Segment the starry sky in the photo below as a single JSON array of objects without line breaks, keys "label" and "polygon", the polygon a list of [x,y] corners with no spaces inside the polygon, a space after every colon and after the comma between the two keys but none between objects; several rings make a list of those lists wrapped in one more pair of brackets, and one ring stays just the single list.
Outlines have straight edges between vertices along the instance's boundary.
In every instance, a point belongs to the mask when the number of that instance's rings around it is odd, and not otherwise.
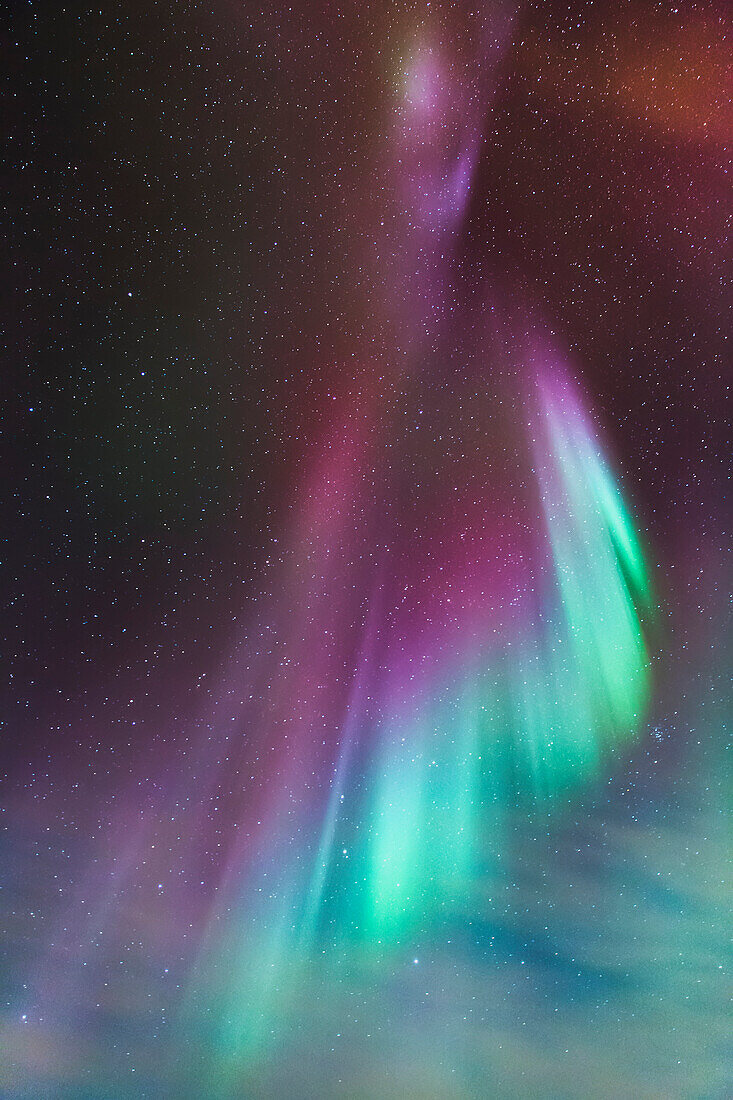
[{"label": "starry sky", "polygon": [[13,3],[2,25],[6,101],[4,354],[0,819],[0,1094],[13,1100],[146,1098],[603,1098],[721,1100],[733,1090],[729,1045],[730,667],[730,252],[731,17],[721,2],[353,2],[255,6],[239,0],[82,4]]}]

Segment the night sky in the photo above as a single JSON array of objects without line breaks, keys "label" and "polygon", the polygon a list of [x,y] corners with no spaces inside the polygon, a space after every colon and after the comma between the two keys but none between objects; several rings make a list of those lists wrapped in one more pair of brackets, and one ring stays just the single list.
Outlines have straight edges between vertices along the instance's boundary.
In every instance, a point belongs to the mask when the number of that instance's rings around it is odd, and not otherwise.
[{"label": "night sky", "polygon": [[135,1098],[597,1098],[721,1100],[733,1091],[730,1051],[730,562],[731,102],[731,19],[725,3],[618,2],[274,4],[150,2],[95,6],[16,1],[2,23],[5,110],[2,479],[0,855],[0,1095],[14,1100]]}]

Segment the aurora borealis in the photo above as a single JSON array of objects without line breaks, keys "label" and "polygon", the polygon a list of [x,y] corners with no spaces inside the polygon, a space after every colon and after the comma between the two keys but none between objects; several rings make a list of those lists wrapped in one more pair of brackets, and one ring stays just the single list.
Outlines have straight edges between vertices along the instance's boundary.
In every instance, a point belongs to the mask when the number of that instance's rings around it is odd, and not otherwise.
[{"label": "aurora borealis", "polygon": [[12,272],[6,297],[7,375],[0,872],[0,1094],[13,1100],[139,1098],[720,1098],[729,1095],[730,837],[729,545],[730,191],[730,24],[725,4],[393,3],[253,6],[194,2],[98,8],[17,5],[4,33],[12,91],[6,200]]}]

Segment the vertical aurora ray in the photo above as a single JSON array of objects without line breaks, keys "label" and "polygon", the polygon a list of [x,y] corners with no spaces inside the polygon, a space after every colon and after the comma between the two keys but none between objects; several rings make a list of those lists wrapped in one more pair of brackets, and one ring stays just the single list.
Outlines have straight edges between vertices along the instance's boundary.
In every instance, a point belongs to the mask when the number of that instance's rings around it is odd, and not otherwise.
[{"label": "vertical aurora ray", "polygon": [[528,426],[535,440],[535,469],[545,526],[546,566],[539,573],[535,597],[538,613],[526,615],[515,633],[479,653],[462,649],[459,670],[448,675],[437,660],[434,673],[408,707],[397,708],[381,736],[379,762],[373,774],[368,848],[365,928],[378,941],[400,938],[432,917],[450,912],[479,855],[476,845],[487,806],[519,799],[550,800],[598,774],[613,750],[634,736],[640,726],[649,695],[649,660],[642,630],[642,615],[652,610],[648,574],[633,523],[612,474],[571,386],[540,378],[538,421]]},{"label": "vertical aurora ray", "polygon": [[407,933],[416,919],[430,919],[450,910],[465,889],[476,859],[476,829],[481,811],[480,771],[481,749],[480,711],[481,699],[477,680],[470,676],[454,692],[447,690],[425,707],[423,717],[396,726],[385,742],[380,765],[374,776],[374,797],[369,833],[368,887],[365,922],[367,934],[382,941]]},{"label": "vertical aurora ray", "polygon": [[367,717],[367,694],[370,681],[381,602],[383,568],[379,567],[376,574],[363,642],[358,656],[354,683],[348,700],[343,722],[343,731],[314,864],[308,890],[300,933],[301,943],[312,943],[321,914],[324,890],[334,855],[333,850],[349,776],[361,729]]},{"label": "vertical aurora ray", "polygon": [[648,576],[638,540],[623,500],[584,416],[568,386],[553,394],[543,385],[543,421],[536,453],[542,508],[550,544],[557,589],[561,602],[562,642],[572,650],[567,668],[574,671],[575,691],[569,683],[559,697],[566,698],[568,687],[576,698],[586,697],[587,722],[602,742],[607,737],[624,737],[637,728],[648,696],[648,659],[639,614],[651,608]]}]

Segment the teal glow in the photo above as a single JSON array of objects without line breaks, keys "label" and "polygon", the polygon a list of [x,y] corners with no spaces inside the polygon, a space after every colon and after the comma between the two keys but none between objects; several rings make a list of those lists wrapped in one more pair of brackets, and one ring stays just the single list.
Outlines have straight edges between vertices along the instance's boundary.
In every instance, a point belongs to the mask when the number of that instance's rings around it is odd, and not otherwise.
[{"label": "teal glow", "polygon": [[627,507],[578,405],[542,390],[543,408],[536,441],[536,471],[549,552],[541,587],[544,611],[514,639],[507,639],[505,651],[490,650],[482,661],[423,701],[419,715],[396,718],[382,736],[382,755],[374,776],[365,868],[366,894],[364,924],[367,934],[381,941],[405,933],[418,921],[451,910],[480,855],[476,844],[491,806],[521,799],[550,800],[601,773],[611,754],[637,733],[649,698],[649,661],[640,618],[651,602],[648,572]]}]

